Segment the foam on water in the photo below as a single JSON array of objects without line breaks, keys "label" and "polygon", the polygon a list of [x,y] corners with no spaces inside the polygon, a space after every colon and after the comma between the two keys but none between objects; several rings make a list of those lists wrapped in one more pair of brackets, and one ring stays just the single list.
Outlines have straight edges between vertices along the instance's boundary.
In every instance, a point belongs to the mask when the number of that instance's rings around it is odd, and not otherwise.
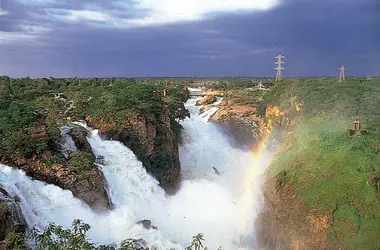
[{"label": "foam on water", "polygon": [[[92,136],[88,139],[96,156],[104,156],[104,164],[99,166],[107,182],[107,190],[114,205],[113,210],[103,214],[94,214],[87,205],[74,197],[71,192],[55,186],[32,180],[21,171],[0,164],[0,183],[9,193],[20,197],[22,210],[29,225],[35,225],[42,230],[50,221],[69,228],[74,219],[79,218],[92,226],[89,237],[97,242],[105,244],[114,242],[118,243],[127,238],[143,238],[150,248],[154,246],[160,249],[182,249],[189,244],[193,236],[203,232],[208,249],[217,249],[220,245],[225,250],[236,249],[243,246],[247,249],[254,249],[254,238],[253,221],[258,208],[258,184],[251,185],[252,181],[257,179],[253,169],[260,167],[253,154],[232,147],[225,136],[214,124],[207,122],[208,118],[218,110],[217,105],[208,111],[204,117],[199,116],[199,107],[195,107],[196,99],[191,99],[185,104],[191,113],[191,117],[182,122],[187,139],[180,149],[180,157],[183,179],[179,192],[173,196],[166,196],[156,180],[148,174],[133,152],[118,141],[101,139],[97,130],[91,130]],[[159,230],[147,229],[134,223],[148,218]],[[216,175],[213,166],[219,171],[221,175]],[[83,122],[78,125],[86,126]]]}]

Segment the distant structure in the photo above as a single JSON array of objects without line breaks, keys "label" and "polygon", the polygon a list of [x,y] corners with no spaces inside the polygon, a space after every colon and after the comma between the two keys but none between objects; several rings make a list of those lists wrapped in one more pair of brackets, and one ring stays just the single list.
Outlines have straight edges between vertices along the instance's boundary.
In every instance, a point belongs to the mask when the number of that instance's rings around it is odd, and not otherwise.
[{"label": "distant structure", "polygon": [[277,60],[278,61],[274,64],[277,64],[277,67],[275,69],[277,73],[276,74],[276,81],[278,81],[282,79],[282,71],[284,68],[283,69],[282,64],[285,63],[281,60],[285,58],[285,57],[281,55],[277,55],[279,56],[275,57]]},{"label": "distant structure", "polygon": [[165,97],[167,97],[167,88],[168,84],[166,79],[165,82],[165,83],[163,95]]},{"label": "distant structure", "polygon": [[262,84],[262,81],[259,81],[259,84],[255,87],[258,88],[256,89],[263,90],[267,88]]},{"label": "distant structure", "polygon": [[361,124],[359,119],[355,119],[357,120],[354,120],[353,127],[352,129],[348,129],[349,135],[349,136],[360,135],[358,136],[366,134],[366,130],[361,129]]},{"label": "distant structure", "polygon": [[339,82],[343,82],[345,79],[345,70],[346,70],[343,65],[339,68],[340,72],[340,75]]}]

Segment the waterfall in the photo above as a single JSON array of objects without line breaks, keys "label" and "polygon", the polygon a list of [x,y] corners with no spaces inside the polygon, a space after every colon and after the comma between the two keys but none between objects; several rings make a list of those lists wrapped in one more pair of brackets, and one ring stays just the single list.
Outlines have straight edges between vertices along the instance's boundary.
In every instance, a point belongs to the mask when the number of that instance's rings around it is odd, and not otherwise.
[{"label": "waterfall", "polygon": [[62,153],[63,153],[66,159],[67,159],[70,153],[76,151],[77,149],[75,143],[72,138],[69,134],[71,128],[67,126],[62,126],[60,129],[61,135],[63,139],[63,140],[60,144]]},{"label": "waterfall", "polygon": [[[119,243],[126,238],[144,239],[149,247],[165,250],[170,249],[182,249],[189,244],[193,236],[202,232],[209,250],[216,249],[221,246],[223,250],[242,249],[254,249],[254,219],[258,204],[255,169],[262,168],[264,163],[259,163],[252,154],[232,147],[225,136],[214,124],[207,122],[208,116],[217,111],[210,111],[204,118],[198,115],[200,107],[195,106],[195,99],[190,99],[186,104],[192,116],[181,123],[190,140],[180,147],[180,159],[182,167],[182,181],[180,189],[175,196],[166,196],[156,180],[148,174],[133,152],[118,141],[102,140],[96,130],[91,130],[91,135],[88,139],[95,155],[104,157],[104,162],[98,165],[107,182],[107,190],[115,209],[102,214],[93,213],[86,204],[75,198],[70,191],[31,179],[22,172],[0,164],[0,183],[10,194],[19,196],[21,208],[29,226],[35,225],[42,230],[50,221],[68,228],[76,217],[91,225],[89,237],[102,244]],[[157,229],[146,229],[135,222],[148,218]],[[215,174],[214,167],[220,174]]]}]

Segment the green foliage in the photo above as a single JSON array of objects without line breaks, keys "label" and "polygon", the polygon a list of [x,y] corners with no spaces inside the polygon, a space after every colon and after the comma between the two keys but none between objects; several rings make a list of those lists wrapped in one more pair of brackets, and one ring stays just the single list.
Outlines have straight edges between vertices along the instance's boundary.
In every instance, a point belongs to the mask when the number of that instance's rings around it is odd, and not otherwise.
[{"label": "green foliage", "polygon": [[23,233],[21,233],[11,232],[7,234],[4,241],[5,244],[15,250],[23,250],[27,248],[25,242],[25,237]]},{"label": "green foliage", "polygon": [[[333,220],[330,230],[330,241],[340,241],[347,249],[380,249],[380,241],[376,233],[380,231],[380,199],[376,189],[370,182],[371,177],[380,171],[380,156],[378,148],[380,140],[380,112],[376,104],[380,102],[380,78],[366,79],[351,78],[342,83],[338,83],[337,79],[319,78],[317,79],[286,79],[280,82],[264,96],[264,103],[273,103],[281,108],[292,111],[289,118],[295,121],[291,136],[287,136],[286,140],[291,146],[274,161],[268,170],[268,175],[274,175],[286,169],[286,175],[282,175],[281,181],[285,181],[291,185],[313,210],[332,215]],[[367,135],[349,137],[347,130],[352,127],[353,119],[361,118],[362,128],[367,130]],[[295,99],[304,101],[301,112],[294,111],[291,101]]]},{"label": "green foliage", "polygon": [[[71,229],[65,229],[58,225],[51,223],[45,228],[43,232],[39,232],[35,227],[31,228],[29,232],[29,237],[36,241],[36,246],[32,249],[37,250],[65,250],[70,249],[93,250],[139,250],[137,247],[137,240],[133,239],[128,239],[121,242],[120,247],[114,244],[108,245],[98,245],[92,242],[88,239],[86,234],[90,230],[90,226],[80,220],[74,220]],[[207,250],[207,248],[202,246],[203,234],[199,234],[193,238],[193,240],[190,246],[186,247],[186,250]],[[221,250],[221,248],[217,249]]]},{"label": "green foliage", "polygon": [[[61,138],[57,123],[65,122],[69,116],[72,120],[82,119],[88,115],[92,117],[100,117],[104,120],[114,123],[118,126],[123,125],[128,117],[134,115],[149,115],[153,117],[162,114],[165,108],[162,94],[164,85],[162,80],[153,80],[143,84],[135,79],[112,78],[106,79],[52,78],[32,79],[28,77],[24,78],[14,79],[7,77],[0,77],[0,161],[5,161],[17,157],[27,157],[36,156],[41,160],[50,164],[55,160],[62,161],[57,144]],[[180,99],[184,98],[183,85],[179,83],[170,85],[169,114],[174,123],[189,116]],[[54,156],[48,160],[43,159],[42,154],[49,151]],[[41,126],[46,127],[46,135],[40,130]],[[79,170],[78,165],[74,167]],[[55,97],[59,94],[59,99]]]},{"label": "green foliage", "polygon": [[0,200],[0,218],[4,216],[6,216],[4,215],[8,212],[8,208],[5,202]]},{"label": "green foliage", "polygon": [[[203,243],[204,239],[203,234],[200,233],[195,236],[193,236],[193,239],[191,243],[188,247],[185,248],[185,250],[207,250],[208,248],[203,246],[202,241]],[[219,247],[218,250],[221,250],[221,247]]]},{"label": "green foliage", "polygon": [[77,174],[82,174],[87,173],[93,169],[94,168],[95,158],[92,154],[86,152],[80,151],[77,151],[70,153],[68,164],[69,168],[74,170]]},{"label": "green foliage", "polygon": [[80,220],[74,220],[72,225],[72,229],[64,229],[60,226],[53,223],[50,223],[41,234],[33,227],[30,231],[30,237],[36,241],[36,246],[32,249],[39,250],[63,250],[70,249],[93,250],[110,250],[117,249],[113,246],[108,246],[104,245],[98,246],[88,240],[86,234],[90,228],[90,226],[81,222]]}]

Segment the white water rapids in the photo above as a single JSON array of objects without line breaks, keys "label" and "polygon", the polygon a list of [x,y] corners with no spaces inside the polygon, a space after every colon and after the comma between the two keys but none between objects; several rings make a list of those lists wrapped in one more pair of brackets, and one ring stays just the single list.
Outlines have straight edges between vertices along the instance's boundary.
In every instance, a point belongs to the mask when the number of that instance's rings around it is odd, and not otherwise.
[{"label": "white water rapids", "polygon": [[[88,236],[94,242],[103,244],[118,243],[127,238],[144,239],[149,247],[156,247],[163,250],[170,249],[184,249],[196,234],[203,232],[206,246],[211,250],[216,249],[221,246],[223,250],[242,249],[255,249],[254,219],[259,207],[259,184],[257,176],[267,164],[266,157],[261,157],[261,160],[255,159],[252,154],[232,147],[225,136],[213,124],[206,121],[218,108],[214,107],[201,116],[199,114],[199,107],[194,107],[195,99],[190,99],[186,104],[192,117],[182,122],[184,129],[184,144],[180,148],[180,158],[182,169],[182,181],[180,191],[175,196],[166,196],[154,178],[147,174],[142,164],[129,149],[117,141],[103,140],[99,137],[97,129],[92,131],[92,136],[88,139],[96,156],[100,155],[104,156],[105,162],[101,168],[108,185],[108,192],[115,208],[107,213],[99,214],[94,213],[82,202],[74,197],[71,192],[55,186],[32,180],[22,172],[0,164],[0,185],[12,195],[20,197],[20,204],[24,215],[29,226],[35,225],[42,230],[50,221],[68,228],[76,217],[92,226]],[[146,229],[134,223],[145,218],[149,220],[159,229]],[[217,169],[220,175],[216,174],[213,167]]]}]

